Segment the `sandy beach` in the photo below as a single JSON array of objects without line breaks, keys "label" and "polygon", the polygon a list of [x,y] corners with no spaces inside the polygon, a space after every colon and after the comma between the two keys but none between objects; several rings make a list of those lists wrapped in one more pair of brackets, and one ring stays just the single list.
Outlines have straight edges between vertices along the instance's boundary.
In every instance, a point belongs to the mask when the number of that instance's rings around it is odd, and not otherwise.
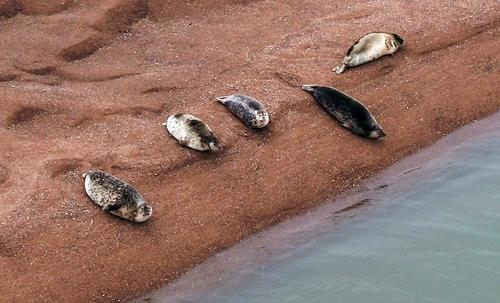
[{"label": "sandy beach", "polygon": [[[122,302],[165,285],[212,255],[265,228],[306,211],[347,190],[404,157],[428,145],[457,128],[499,110],[499,4],[495,1],[293,1],[165,1],[127,0],[83,1],[0,0],[0,207],[0,302]],[[139,226],[104,213],[84,194],[82,173],[91,169],[102,169],[132,183],[154,207],[154,217]],[[340,127],[300,86],[315,83],[336,87],[367,104],[388,135],[381,141],[363,140]],[[161,126],[170,113],[188,112],[202,118],[220,137],[225,150],[219,154],[205,154],[180,147]],[[355,40],[370,31],[396,32],[405,39],[405,46],[395,54],[337,75],[331,71]],[[264,101],[273,119],[267,130],[250,131],[216,101],[216,97],[240,92]]]}]

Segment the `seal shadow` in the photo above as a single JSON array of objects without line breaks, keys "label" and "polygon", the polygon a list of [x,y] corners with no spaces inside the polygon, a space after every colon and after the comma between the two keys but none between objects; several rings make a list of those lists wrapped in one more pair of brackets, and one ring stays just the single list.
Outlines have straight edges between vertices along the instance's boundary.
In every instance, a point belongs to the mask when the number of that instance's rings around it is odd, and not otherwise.
[{"label": "seal shadow", "polygon": [[[153,214],[150,218],[143,222],[133,222],[110,213],[102,210],[98,205],[94,203],[89,198],[89,201],[93,203],[97,207],[97,211],[104,213],[107,217],[108,215],[109,219],[120,224],[126,226],[126,228],[130,228],[136,231],[138,226],[140,227],[139,231],[146,233],[148,233],[152,231],[153,230],[151,226],[153,226],[154,218],[156,214],[156,209],[153,204],[148,204],[153,207]],[[149,203],[150,201],[146,199]]]},{"label": "seal shadow", "polygon": [[383,56],[374,60],[364,63],[360,65],[351,67],[347,67],[343,73],[348,73],[354,70],[358,70],[361,72],[367,72],[366,70],[373,66],[375,75],[371,76],[370,79],[373,80],[390,74],[396,70],[398,66],[398,58],[396,57],[401,57],[400,54],[403,55],[408,52],[403,48],[395,53],[396,54],[391,54]]},{"label": "seal shadow", "polygon": [[381,67],[379,73],[380,76],[384,76],[389,74],[393,72],[395,68],[395,64],[391,63],[389,63],[382,66]]},{"label": "seal shadow", "polygon": [[175,145],[185,151],[189,153],[190,161],[195,160],[191,157],[191,153],[192,153],[197,156],[200,160],[207,160],[222,157],[225,155],[230,146],[224,144],[224,142],[221,142],[222,148],[220,151],[215,152],[211,150],[201,151],[194,149],[184,145],[180,144],[178,140],[176,139],[166,131],[167,135],[170,139],[169,140]]},{"label": "seal shadow", "polygon": [[216,152],[210,151],[200,151],[192,149],[184,146],[182,147],[189,150],[189,152],[193,152],[197,156],[199,160],[205,160],[205,161],[209,160],[216,161],[226,156],[228,151],[230,148],[230,146],[224,145],[222,143],[222,150]]},{"label": "seal shadow", "polygon": [[366,143],[373,146],[379,146],[377,147],[384,146],[385,144],[385,137],[383,138],[374,139],[370,138],[366,138],[360,135],[356,135],[359,137],[363,138]]},{"label": "seal shadow", "polygon": [[[199,151],[179,144],[176,139],[170,136],[173,144],[178,145],[174,148],[177,148],[186,153],[176,155],[168,164],[159,164],[157,168],[152,170],[152,174],[156,177],[162,178],[166,176],[190,167],[204,161],[210,165],[216,165],[225,158],[227,157],[230,146],[222,145],[223,149],[217,152],[209,151]],[[122,167],[117,167],[121,170],[129,170]],[[112,169],[117,168],[116,166],[111,166]]]}]

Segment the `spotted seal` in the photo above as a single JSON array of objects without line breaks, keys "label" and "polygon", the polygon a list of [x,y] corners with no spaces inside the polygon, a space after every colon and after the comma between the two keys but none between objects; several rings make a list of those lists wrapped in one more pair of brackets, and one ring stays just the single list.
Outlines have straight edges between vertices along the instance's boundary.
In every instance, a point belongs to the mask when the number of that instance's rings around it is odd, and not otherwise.
[{"label": "spotted seal", "polygon": [[134,187],[116,177],[101,171],[88,171],[83,175],[85,179],[85,190],[90,199],[105,211],[124,219],[134,222],[143,222],[149,219],[153,213],[152,209]]},{"label": "spotted seal", "polygon": [[380,138],[385,136],[384,132],[368,109],[360,102],[344,93],[332,87],[316,85],[303,85],[302,87],[305,91],[309,92],[322,107],[336,118],[344,127],[361,136],[374,139]]},{"label": "spotted seal", "polygon": [[351,67],[357,66],[371,61],[386,55],[392,54],[398,50],[403,45],[404,41],[401,37],[396,34],[377,32],[367,34],[355,42],[349,49],[340,66],[335,67],[333,71],[340,75],[345,70],[346,66]]},{"label": "spotted seal", "polygon": [[251,128],[262,128],[266,127],[269,122],[270,118],[269,114],[261,102],[251,97],[245,95],[237,94],[215,98],[226,107],[248,127]]},{"label": "spotted seal", "polygon": [[211,150],[212,151],[218,151],[222,149],[222,147],[218,139],[211,130],[201,119],[189,114],[177,114],[169,116],[165,123],[163,123],[167,130],[180,144],[196,150],[203,151]]}]

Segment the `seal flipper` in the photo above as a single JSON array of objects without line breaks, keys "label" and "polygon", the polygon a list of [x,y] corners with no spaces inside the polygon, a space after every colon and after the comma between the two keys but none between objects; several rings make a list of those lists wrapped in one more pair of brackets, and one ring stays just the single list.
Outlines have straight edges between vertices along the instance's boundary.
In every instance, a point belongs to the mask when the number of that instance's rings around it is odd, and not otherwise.
[{"label": "seal flipper", "polygon": [[345,121],[347,122],[340,123],[341,126],[347,129],[352,129],[353,126],[352,123]]},{"label": "seal flipper", "polygon": [[310,93],[314,92],[314,85],[302,85],[302,89],[305,91],[309,92]]},{"label": "seal flipper", "polygon": [[341,74],[345,69],[346,65],[344,63],[339,66],[335,67],[332,71],[336,72],[334,73]]},{"label": "seal flipper", "polygon": [[123,204],[119,202],[114,204],[109,204],[102,207],[103,211],[107,212],[114,211],[118,210],[122,205]]},{"label": "seal flipper", "polygon": [[226,100],[229,96],[223,96],[221,97],[217,97],[216,100],[223,104],[224,104]]}]

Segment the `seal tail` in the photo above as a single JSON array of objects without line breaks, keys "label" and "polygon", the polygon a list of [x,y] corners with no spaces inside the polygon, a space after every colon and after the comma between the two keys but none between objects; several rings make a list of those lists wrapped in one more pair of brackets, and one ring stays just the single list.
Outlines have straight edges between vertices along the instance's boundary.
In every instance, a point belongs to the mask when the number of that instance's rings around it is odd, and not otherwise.
[{"label": "seal tail", "polygon": [[341,64],[340,66],[335,67],[332,71],[338,74],[340,74],[344,71],[346,66],[345,64]]},{"label": "seal tail", "polygon": [[305,91],[309,92],[313,92],[315,89],[314,90],[314,85],[302,85],[302,89]]},{"label": "seal tail", "polygon": [[225,99],[229,96],[223,96],[221,97],[217,97],[216,100],[223,104],[225,103]]}]

